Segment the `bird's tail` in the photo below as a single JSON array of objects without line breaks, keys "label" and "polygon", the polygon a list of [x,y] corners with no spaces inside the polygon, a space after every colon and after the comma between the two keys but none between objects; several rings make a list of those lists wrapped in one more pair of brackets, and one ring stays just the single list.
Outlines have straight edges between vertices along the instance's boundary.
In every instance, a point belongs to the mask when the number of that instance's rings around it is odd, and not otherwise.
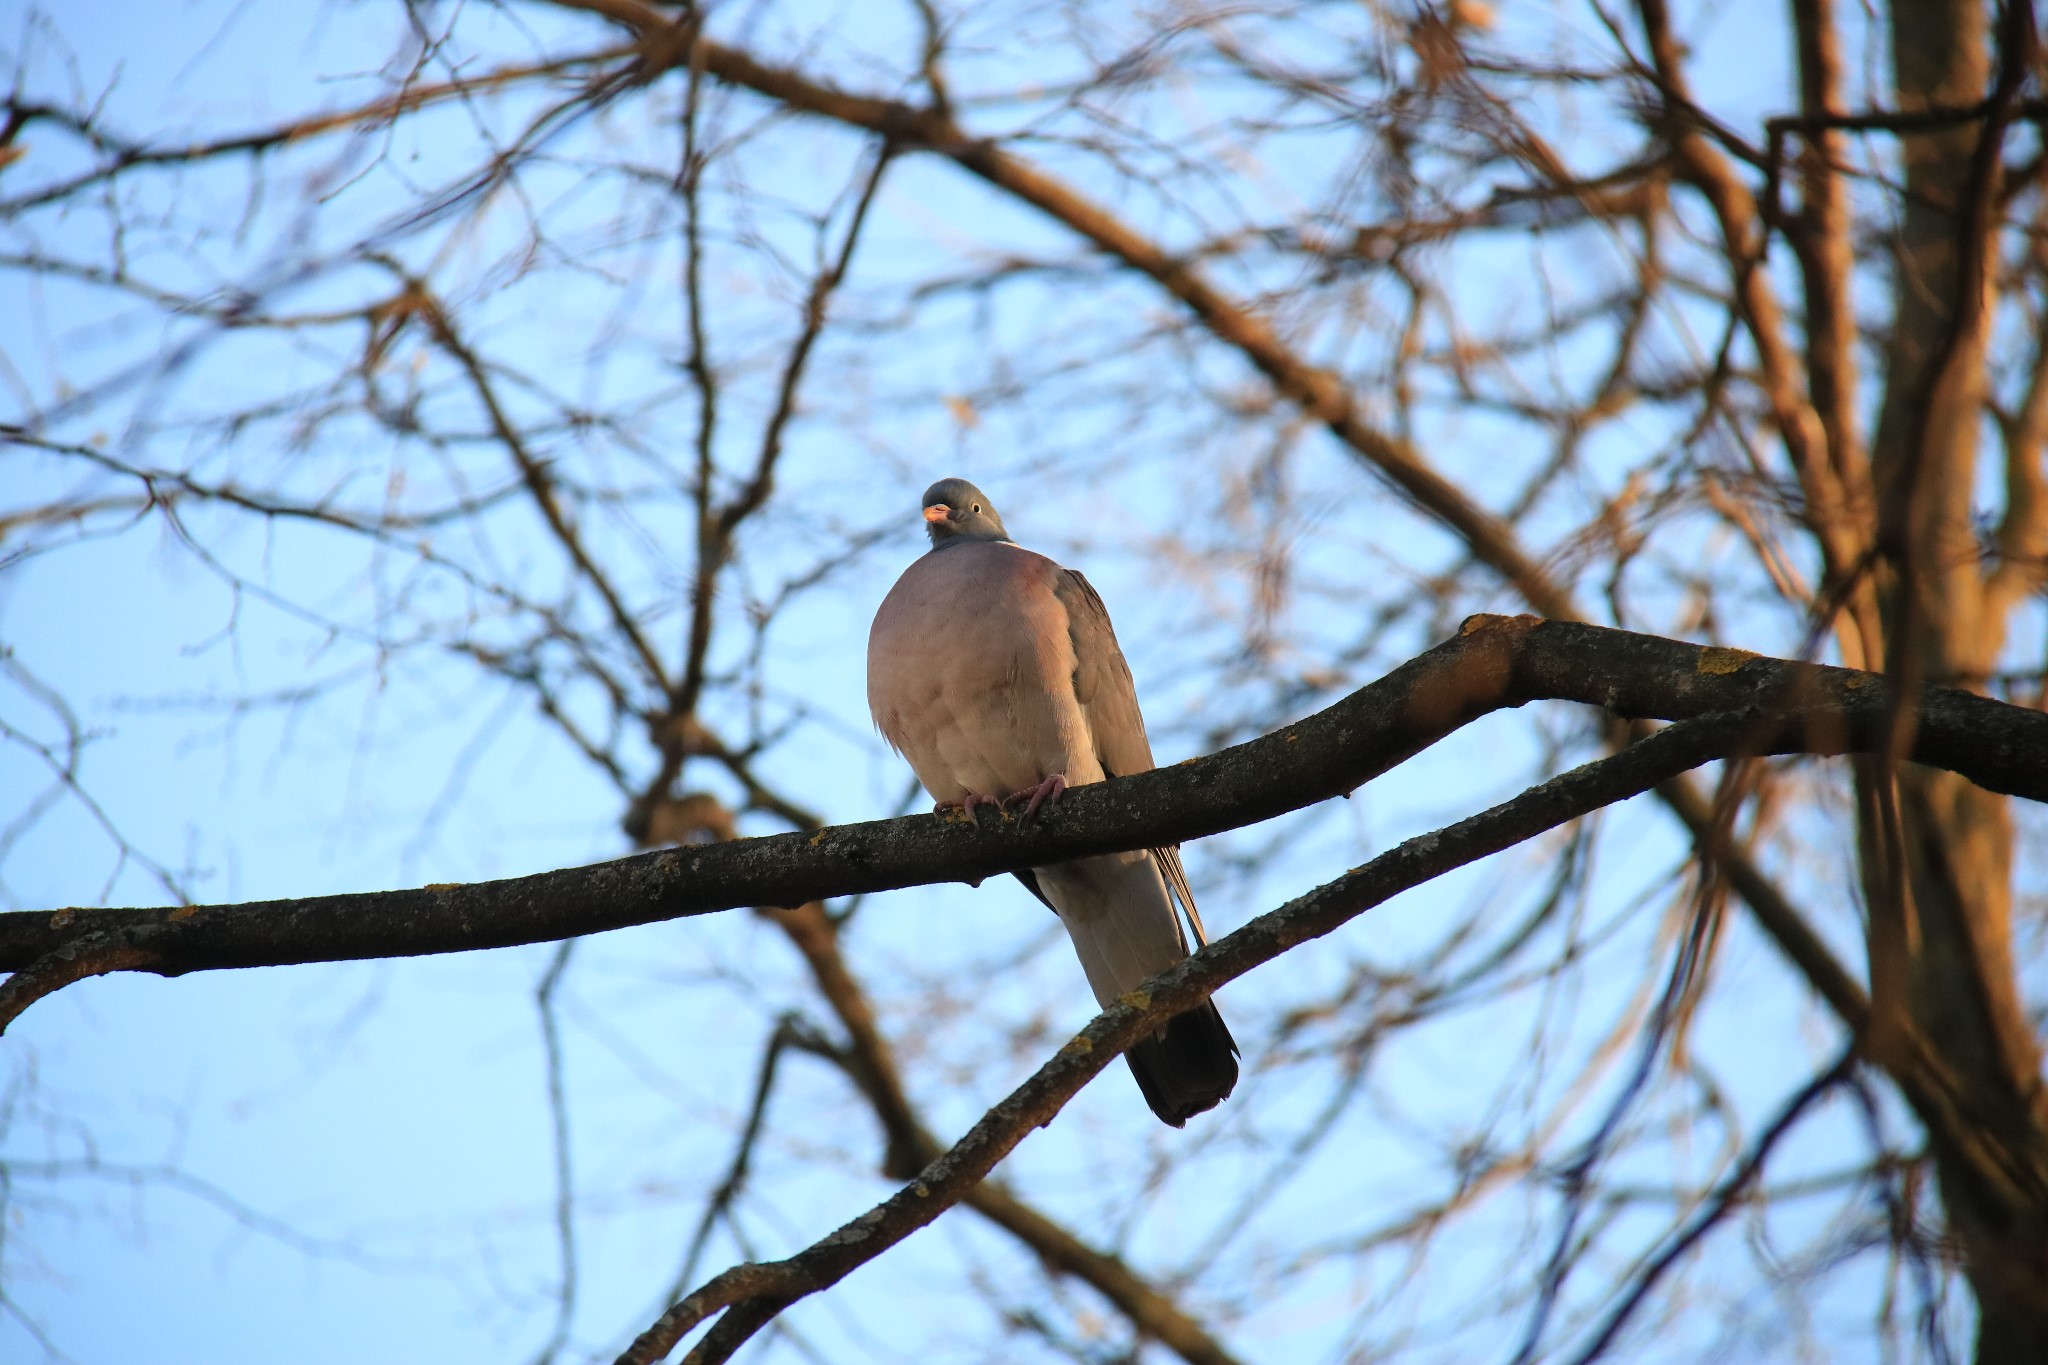
[{"label": "bird's tail", "polygon": [[1230,1094],[1238,1078],[1237,1047],[1213,1002],[1207,1002],[1174,1017],[1159,1031],[1133,1045],[1127,1052],[1127,1062],[1148,1105],[1160,1120],[1178,1129],[1192,1116],[1214,1107]]},{"label": "bird's tail", "polygon": [[[1056,910],[1067,928],[1098,1002],[1107,1007],[1152,975],[1186,958],[1189,946],[1177,919],[1169,883],[1180,893],[1200,942],[1199,923],[1176,850],[1142,850],[1080,859],[1019,874],[1027,886]],[[1214,1003],[1206,1001],[1170,1019],[1161,1029],[1128,1049],[1128,1063],[1149,1106],[1163,1122],[1179,1128],[1190,1117],[1213,1107],[1230,1094],[1238,1077],[1237,1048]]]}]

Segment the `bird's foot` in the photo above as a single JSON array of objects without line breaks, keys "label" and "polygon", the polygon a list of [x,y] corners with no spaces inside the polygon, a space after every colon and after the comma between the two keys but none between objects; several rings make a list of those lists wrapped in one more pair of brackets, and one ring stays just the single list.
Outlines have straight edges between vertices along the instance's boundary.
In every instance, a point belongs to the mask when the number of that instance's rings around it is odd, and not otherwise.
[{"label": "bird's foot", "polygon": [[966,793],[961,800],[937,802],[935,806],[935,813],[943,816],[953,811],[959,811],[970,823],[977,823],[975,816],[976,809],[983,806],[992,807],[1000,812],[1005,804],[1003,800],[990,796],[974,793]]},{"label": "bird's foot", "polygon": [[1011,802],[1029,798],[1021,818],[1030,818],[1042,804],[1056,801],[1069,785],[1064,775],[1056,773],[1048,776],[1035,786],[1022,789],[1009,795],[1002,803],[1005,807]]}]

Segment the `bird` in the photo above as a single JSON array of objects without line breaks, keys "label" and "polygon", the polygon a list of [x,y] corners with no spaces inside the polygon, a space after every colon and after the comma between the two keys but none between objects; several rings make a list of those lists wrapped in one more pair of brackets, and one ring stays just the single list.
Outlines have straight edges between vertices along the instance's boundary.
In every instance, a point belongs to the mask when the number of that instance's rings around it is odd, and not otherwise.
[{"label": "bird", "polygon": [[[920,504],[931,547],[902,573],[873,617],[868,654],[868,698],[874,723],[888,744],[906,759],[941,812],[1023,803],[1025,820],[1070,787],[1151,770],[1155,765],[1131,674],[1101,598],[1081,574],[1014,543],[989,496],[963,478],[945,478],[927,488]],[[1198,948],[1207,942],[1177,846],[1075,859],[1015,874],[1064,924],[1097,1002],[1104,1007],[1191,951],[1173,902],[1177,895]],[[1237,1046],[1214,1003],[1204,1000],[1130,1047],[1126,1060],[1148,1105],[1159,1119],[1175,1128],[1226,1099],[1238,1080]]]}]

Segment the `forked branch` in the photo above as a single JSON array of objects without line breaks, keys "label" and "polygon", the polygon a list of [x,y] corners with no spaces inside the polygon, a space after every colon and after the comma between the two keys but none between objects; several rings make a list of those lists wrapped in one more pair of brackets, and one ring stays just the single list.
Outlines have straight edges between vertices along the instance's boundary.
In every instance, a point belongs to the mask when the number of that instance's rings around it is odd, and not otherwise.
[{"label": "forked branch", "polygon": [[1050,1123],[1068,1100],[1133,1042],[1235,978],[1309,940],[1322,937],[1397,893],[1632,796],[1729,751],[1756,733],[1758,715],[1748,710],[1699,717],[1679,723],[1634,746],[1550,780],[1476,816],[1414,839],[1262,916],[1123,996],[894,1195],[784,1261],[739,1265],[715,1277],[668,1310],[619,1357],[619,1365],[650,1365],[664,1358],[683,1336],[714,1317],[717,1321],[685,1358],[685,1365],[722,1362],[786,1307],[835,1284],[959,1203],[1032,1130]]}]

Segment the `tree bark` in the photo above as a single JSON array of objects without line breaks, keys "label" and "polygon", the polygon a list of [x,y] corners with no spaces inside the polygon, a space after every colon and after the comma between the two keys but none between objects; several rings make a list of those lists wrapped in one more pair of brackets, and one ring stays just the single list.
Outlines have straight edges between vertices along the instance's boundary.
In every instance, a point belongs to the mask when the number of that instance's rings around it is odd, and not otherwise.
[{"label": "tree bark", "polygon": [[[1979,688],[1996,665],[2008,624],[1987,590],[1972,513],[1998,247],[1994,214],[2002,121],[1994,91],[1991,116],[1900,137],[1905,190],[1894,249],[1894,320],[1886,351],[1886,385],[1871,454],[1878,506],[1876,575],[1890,675],[1907,692],[1924,680]],[[1859,765],[1859,810],[1873,1002],[1872,1053],[1883,1061],[1913,1036],[1941,1058],[1972,1115],[2008,1151],[2027,1154],[2037,1174],[2048,1169],[2048,1117],[2040,1082],[2040,1057],[2019,995],[2011,952],[2012,821],[2005,799],[1946,774],[1899,761],[1897,751]],[[2048,1212],[2039,1178],[2012,1186],[1985,1179],[1938,1134],[1932,1141],[1944,1201],[1979,1306],[1979,1365],[2048,1361]],[[1988,8],[1975,0],[1895,0],[1890,17],[1897,104],[1904,111],[1972,106],[1985,98],[1992,76]],[[2031,46],[2031,26],[2023,14],[2010,16],[2004,40]]]}]

